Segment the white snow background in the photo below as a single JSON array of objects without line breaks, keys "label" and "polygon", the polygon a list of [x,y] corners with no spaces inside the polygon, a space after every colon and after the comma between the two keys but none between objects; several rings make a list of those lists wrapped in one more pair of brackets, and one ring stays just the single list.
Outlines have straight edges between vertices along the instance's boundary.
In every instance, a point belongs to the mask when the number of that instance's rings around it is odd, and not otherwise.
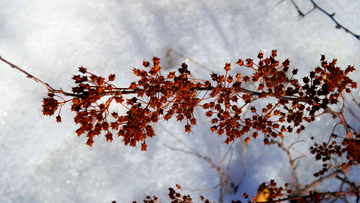
[{"label": "white snow background", "polygon": [[[268,57],[272,49],[277,49],[280,62],[289,57],[292,68],[299,68],[299,79],[320,64],[320,55],[325,54],[327,59],[337,58],[339,66],[345,68],[350,64],[360,69],[360,41],[344,31],[336,29],[333,21],[317,9],[301,20],[290,0],[277,4],[281,0],[239,0],[235,1],[197,0],[160,0],[156,1],[140,0],[104,0],[100,1],[90,0],[0,0],[0,55],[57,89],[71,91],[73,74],[79,74],[78,67],[83,66],[93,73],[106,77],[112,73],[116,74],[115,86],[126,87],[138,78],[132,74],[133,67],[142,68],[142,61],[157,56],[162,59],[161,66],[165,72],[176,70],[185,59],[175,55],[171,56],[176,63],[172,68],[167,65],[166,50],[171,48],[222,74],[225,63],[232,62],[232,73],[251,74],[249,70],[235,64],[238,58],[255,58],[260,50]],[[168,202],[168,188],[179,184],[183,187],[199,189],[216,186],[219,182],[218,173],[204,161],[188,154],[172,151],[163,144],[181,147],[163,128],[167,129],[206,155],[206,148],[211,148],[213,160],[218,160],[219,145],[222,153],[229,147],[222,143],[226,138],[211,133],[209,121],[200,109],[196,111],[198,124],[189,135],[185,133],[183,123],[171,121],[158,123],[155,128],[157,136],[147,140],[148,152],[140,152],[140,147],[134,148],[123,146],[121,138],[115,138],[112,143],[106,143],[104,135],[97,138],[92,148],[85,145],[86,137],[74,134],[77,127],[73,122],[73,115],[68,104],[62,110],[62,123],[56,123],[55,117],[44,117],[41,111],[42,99],[47,93],[47,89],[6,64],[0,61],[0,202],[110,202],[114,200],[121,202],[142,201],[146,195],[157,195],[162,202]],[[291,181],[291,170],[286,154],[275,146],[264,146],[260,135],[256,141],[252,139],[248,147],[246,177],[236,194],[226,196],[225,203],[237,199],[244,201],[243,192],[256,197],[257,186],[273,178],[280,184]],[[360,4],[358,0],[329,1],[317,0],[318,4],[330,13],[335,12],[335,18],[344,26],[355,33],[360,34]],[[336,122],[327,114],[312,124],[306,125],[306,130],[299,135],[287,135],[287,144],[300,139],[310,141],[309,137],[313,136],[320,140],[327,138]],[[311,143],[297,145],[297,149],[307,155],[300,163],[297,173],[302,184],[309,184],[313,179],[312,174],[321,168],[321,163],[315,161],[308,151]],[[243,168],[242,146],[240,139],[234,152],[231,175],[234,180],[240,180]],[[219,189],[207,191],[185,191],[198,203],[200,194],[213,201],[219,200]],[[210,73],[189,61],[189,69],[198,79],[208,79]],[[319,185],[317,190],[335,190],[339,181],[328,181]],[[309,0],[298,0],[298,5],[305,13],[313,8]],[[358,170],[350,174],[353,180],[360,181]],[[359,70],[350,75],[359,83]],[[358,122],[353,119],[350,123],[358,129]],[[360,98],[358,91],[355,97]]]}]

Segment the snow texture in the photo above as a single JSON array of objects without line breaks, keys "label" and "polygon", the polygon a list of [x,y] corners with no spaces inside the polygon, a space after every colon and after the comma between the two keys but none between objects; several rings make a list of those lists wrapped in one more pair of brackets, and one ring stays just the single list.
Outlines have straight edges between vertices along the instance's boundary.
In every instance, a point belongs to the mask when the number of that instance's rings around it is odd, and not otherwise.
[{"label": "snow texture", "polygon": [[[219,73],[223,73],[224,63],[232,62],[232,73],[251,74],[250,70],[235,65],[237,59],[255,58],[260,50],[268,57],[272,49],[277,49],[280,62],[289,57],[292,68],[299,68],[299,78],[320,64],[320,54],[325,54],[327,59],[337,58],[340,68],[351,64],[360,69],[360,41],[344,31],[336,29],[332,20],[317,9],[301,20],[291,1],[286,0],[278,5],[279,0],[201,0],[159,0],[155,1],[141,0],[105,0],[101,1],[89,0],[0,0],[0,55],[57,89],[71,90],[72,74],[78,74],[78,67],[84,66],[91,72],[103,76],[116,73],[115,86],[126,87],[137,78],[131,72],[134,67],[141,68],[143,59],[150,61],[153,56],[161,57],[163,71],[175,71],[185,59],[173,54],[167,57],[167,50],[172,49]],[[168,188],[179,184],[185,188],[194,188],[198,189],[212,187],[219,183],[219,175],[205,161],[184,153],[170,150],[165,143],[174,147],[183,147],[169,133],[169,131],[204,154],[209,153],[215,161],[219,161],[219,152],[224,153],[229,146],[222,143],[226,138],[211,133],[209,121],[200,109],[196,111],[199,123],[189,135],[184,133],[183,123],[173,121],[157,123],[155,129],[158,136],[147,141],[149,151],[140,153],[140,148],[124,147],[120,138],[114,139],[113,143],[106,143],[104,137],[97,138],[92,149],[85,145],[86,137],[76,137],[76,128],[68,105],[61,110],[63,123],[56,123],[54,117],[44,117],[41,112],[42,98],[48,93],[45,87],[26,78],[24,74],[0,62],[0,202],[110,202],[114,200],[121,202],[142,201],[146,195],[157,195],[162,202],[168,202]],[[275,146],[264,146],[261,137],[250,143],[247,150],[246,178],[236,194],[226,196],[225,203],[238,198],[243,201],[242,193],[256,196],[257,186],[273,178],[279,183],[291,182],[291,170],[286,154]],[[360,34],[360,5],[358,0],[329,1],[317,0],[318,4],[328,11],[336,13],[336,19],[354,33]],[[300,135],[287,135],[286,144],[299,140],[309,141],[309,137],[313,136],[320,141],[327,138],[336,122],[329,116],[323,116],[314,123],[306,125],[307,130]],[[313,179],[312,174],[322,167],[308,151],[311,143],[296,144],[297,150],[307,155],[300,163],[297,173],[301,182],[308,185]],[[231,166],[231,177],[238,182],[244,169],[241,140],[237,140]],[[207,191],[185,191],[197,201],[200,194],[216,202],[219,198],[219,189]],[[209,79],[209,72],[189,61],[189,68],[196,77],[202,79]],[[308,1],[296,1],[304,12],[311,10],[312,4]],[[335,181],[329,181],[316,188],[323,190],[333,189]],[[359,170],[355,170],[349,175],[359,182]],[[351,73],[352,78],[359,82],[360,71]],[[359,129],[358,122],[350,117],[352,125]],[[123,111],[119,106],[113,110]],[[359,100],[360,95],[357,91],[355,95]],[[293,150],[294,156],[299,155]]]}]

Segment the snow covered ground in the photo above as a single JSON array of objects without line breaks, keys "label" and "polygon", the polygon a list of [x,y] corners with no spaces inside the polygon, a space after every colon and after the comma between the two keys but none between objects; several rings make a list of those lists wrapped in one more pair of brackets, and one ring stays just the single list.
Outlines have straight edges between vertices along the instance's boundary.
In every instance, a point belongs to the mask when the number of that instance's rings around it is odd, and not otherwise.
[{"label": "snow covered ground", "polygon": [[[139,0],[99,0],[55,0],[51,1],[35,0],[0,0],[0,55],[57,89],[71,90],[71,74],[78,74],[78,67],[83,66],[93,73],[104,76],[116,73],[115,84],[119,87],[126,87],[137,78],[130,72],[134,67],[141,68],[142,61],[157,56],[161,58],[163,71],[174,71],[185,59],[175,55],[170,56],[175,66],[168,66],[169,58],[165,56],[168,49],[173,49],[193,59],[216,72],[222,73],[225,62],[232,62],[233,72],[240,71],[245,75],[249,70],[234,65],[238,58],[255,58],[260,49],[267,57],[272,49],[278,49],[279,60],[290,59],[292,67],[299,69],[299,77],[319,65],[320,55],[325,54],[328,59],[337,58],[339,66],[353,65],[360,69],[360,41],[342,30],[337,30],[332,20],[317,9],[299,21],[298,13],[289,0],[277,5],[280,0],[206,0],[159,0],[155,1]],[[219,182],[218,174],[204,161],[192,156],[165,148],[164,144],[181,147],[168,133],[165,128],[204,154],[210,149],[213,159],[218,160],[218,148],[223,152],[228,148],[221,142],[226,139],[210,133],[208,119],[199,117],[198,126],[188,135],[184,133],[182,123],[161,122],[155,126],[157,137],[147,141],[149,151],[140,153],[140,148],[124,147],[120,139],[114,139],[113,143],[106,143],[104,137],[99,137],[91,149],[85,145],[86,137],[76,137],[76,128],[68,105],[62,109],[62,123],[56,123],[54,117],[44,117],[41,112],[42,98],[48,93],[45,87],[29,79],[22,73],[0,62],[0,202],[110,202],[114,200],[121,202],[142,201],[146,195],[157,195],[162,202],[167,202],[168,187],[174,187],[176,183],[187,188],[206,188],[216,186]],[[275,147],[263,146],[262,139],[250,142],[247,152],[246,178],[236,194],[226,196],[225,203],[237,199],[243,200],[243,192],[255,196],[257,187],[263,182],[274,179],[279,183],[291,182],[291,172],[286,154]],[[331,13],[335,12],[337,21],[355,33],[360,34],[360,3],[356,0],[331,1],[317,0],[318,4]],[[320,140],[329,135],[335,122],[330,116],[324,116],[314,124],[307,125],[307,130],[300,135],[288,135],[287,143],[314,136]],[[313,156],[308,156],[300,162],[298,173],[301,184],[311,183],[313,173],[321,167],[321,163],[314,163]],[[234,163],[230,166],[232,179],[240,180],[243,168],[242,145],[238,144],[233,156]],[[219,199],[219,189],[207,191],[187,191],[197,202],[199,193],[215,202]],[[189,68],[197,78],[209,78],[208,72],[189,61]],[[296,2],[303,11],[311,10],[312,4],[305,0]],[[307,154],[310,144],[299,144],[297,149]],[[323,189],[336,189],[334,184],[319,185]],[[360,71],[355,71],[351,76],[359,82]],[[359,181],[360,174],[355,172],[350,175]],[[353,120],[353,125],[359,128],[357,122]],[[360,92],[355,95],[360,99]]]}]

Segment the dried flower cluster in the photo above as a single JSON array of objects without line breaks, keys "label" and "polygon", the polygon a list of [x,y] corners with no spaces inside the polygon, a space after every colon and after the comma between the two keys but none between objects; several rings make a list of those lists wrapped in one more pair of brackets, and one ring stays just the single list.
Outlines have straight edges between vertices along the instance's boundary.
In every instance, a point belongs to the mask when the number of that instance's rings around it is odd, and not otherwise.
[{"label": "dried flower cluster", "polygon": [[[329,145],[329,143],[323,142],[321,145],[317,143],[314,144],[314,146],[310,147],[310,151],[312,154],[316,154],[315,159],[317,160],[321,160],[324,162],[330,161],[333,156],[333,155],[337,155],[338,157],[342,157],[343,154],[346,154],[346,159],[347,161],[341,164],[341,168],[346,168],[350,166],[359,164],[360,162],[360,140],[358,139],[352,139],[344,138],[342,142],[338,145],[336,141],[332,141]],[[329,164],[325,163],[323,165],[323,169],[318,172],[314,173],[315,178],[316,177],[322,175],[323,175],[329,170],[331,166]],[[333,133],[332,138],[336,138],[337,136],[338,135],[334,134]]]},{"label": "dried flower cluster", "polygon": [[[305,129],[303,122],[313,122],[317,116],[333,111],[328,106],[339,102],[339,97],[343,97],[344,91],[351,94],[351,89],[357,88],[357,83],[351,80],[347,75],[356,69],[352,66],[348,66],[344,71],[336,66],[336,59],[329,63],[325,60],[325,56],[321,56],[321,66],[310,72],[309,76],[302,78],[302,85],[294,76],[298,73],[297,69],[292,70],[289,77],[289,68],[290,62],[287,58],[281,65],[277,59],[277,51],[273,50],[270,57],[264,59],[263,52],[258,54],[259,61],[256,65],[252,59],[238,60],[237,64],[251,69],[255,72],[250,76],[242,76],[240,72],[235,75],[229,74],[231,67],[230,63],[225,64],[225,75],[211,73],[211,80],[201,80],[194,78],[184,62],[177,72],[169,72],[166,77],[161,74],[160,59],[153,56],[153,65],[144,60],[143,65],[148,71],[134,68],[133,73],[140,78],[137,82],[132,82],[128,88],[118,88],[110,83],[116,78],[113,73],[107,79],[88,72],[86,68],[80,67],[78,71],[82,74],[73,76],[76,86],[72,88],[72,99],[60,102],[54,96],[61,98],[58,94],[51,93],[44,99],[43,110],[43,115],[53,115],[58,108],[68,102],[72,102],[71,110],[76,112],[75,123],[81,126],[75,131],[79,136],[85,133],[88,138],[86,145],[92,146],[94,135],[100,135],[104,130],[106,140],[112,142],[115,130],[117,136],[122,137],[125,145],[136,146],[137,142],[141,142],[141,150],[146,151],[146,138],[155,136],[153,125],[161,119],[168,120],[174,117],[179,121],[186,119],[185,132],[192,132],[192,126],[197,125],[194,113],[195,107],[200,106],[205,110],[205,115],[211,119],[211,131],[221,135],[225,134],[227,144],[244,135],[250,133],[244,140],[247,144],[252,137],[256,138],[261,132],[264,136],[264,145],[269,144],[269,138],[284,137],[285,132],[290,133],[294,131],[298,133]],[[351,162],[358,161],[358,144],[353,133],[348,133],[348,142],[342,142],[343,149],[339,151],[339,146],[329,150],[315,147],[311,150],[318,153],[317,158],[323,157],[328,160],[330,155],[336,153],[340,156],[345,152],[352,150],[347,156]],[[278,100],[273,103],[269,103],[261,109],[251,105],[252,101],[267,97],[274,97]],[[109,113],[109,105],[114,101],[125,107],[128,112],[124,115],[119,115],[115,112]],[[250,82],[257,85],[257,90],[250,90],[243,88],[244,84]],[[241,113],[246,106],[251,110],[253,116],[243,117]],[[200,91],[211,91],[208,98],[199,98]],[[136,97],[124,98],[124,94],[136,94]],[[103,97],[108,97],[105,103],[98,101]],[[113,122],[108,121],[108,116],[113,117]],[[60,114],[55,120],[61,121]]]},{"label": "dried flower cluster", "polygon": [[[190,195],[185,195],[183,190],[182,190],[180,185],[176,184],[176,187],[177,189],[182,191],[183,195],[178,192],[176,192],[173,188],[169,187],[169,193],[168,195],[171,200],[172,203],[192,203],[192,197],[191,199]],[[149,196],[148,195],[144,201],[144,203],[156,203],[156,202],[160,203],[157,197],[155,196],[151,197]],[[200,198],[202,198],[201,200],[207,203],[209,203],[209,201],[207,199],[208,202],[205,201],[203,197]],[[133,203],[138,203],[135,201],[133,201]]]},{"label": "dried flower cluster", "polygon": [[[264,182],[262,186],[259,187],[266,187],[266,188],[269,194],[267,198],[266,198],[268,202],[273,202],[282,201],[280,198],[291,193],[291,190],[287,187],[291,184],[287,183],[286,182],[285,187],[277,187],[277,183],[273,180],[271,180],[269,185],[267,187]],[[255,203],[258,201],[257,197],[252,197],[250,201],[249,194],[245,193],[243,195],[244,198],[248,199],[248,202]],[[239,201],[237,202],[233,202],[236,203],[241,202]]]}]

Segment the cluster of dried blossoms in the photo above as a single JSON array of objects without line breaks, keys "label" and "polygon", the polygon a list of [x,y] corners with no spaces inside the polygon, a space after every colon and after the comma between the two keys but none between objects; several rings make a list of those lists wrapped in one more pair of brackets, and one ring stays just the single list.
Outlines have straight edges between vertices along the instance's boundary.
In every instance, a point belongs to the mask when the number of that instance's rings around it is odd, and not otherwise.
[{"label": "cluster of dried blossoms", "polygon": [[[176,192],[173,188],[169,187],[169,193],[168,195],[171,200],[172,203],[192,203],[192,197],[191,199],[190,195],[185,195],[183,190],[182,190],[180,185],[176,184],[176,188],[179,190],[181,190],[183,194],[181,194],[178,192]],[[160,202],[156,196],[152,196],[154,197],[147,196],[143,201],[145,203],[160,203]],[[209,200],[205,201],[206,200],[202,197],[200,197],[202,201],[206,203],[210,203]],[[135,201],[133,201],[133,203],[138,203]]]},{"label": "cluster of dried blossoms", "polygon": [[[71,100],[56,101],[55,96],[61,98],[58,94],[51,93],[44,99],[43,110],[43,115],[53,115],[58,107],[68,102],[72,103],[71,110],[76,112],[75,123],[81,126],[75,131],[79,136],[85,133],[88,138],[87,145],[92,146],[94,136],[104,132],[107,141],[113,141],[113,132],[116,131],[116,136],[122,137],[125,145],[136,146],[137,142],[141,142],[141,150],[146,151],[147,146],[145,139],[155,135],[153,125],[161,119],[168,120],[174,117],[179,121],[186,119],[185,132],[192,132],[192,126],[196,125],[196,119],[193,114],[195,107],[200,106],[205,110],[205,115],[211,119],[211,131],[221,135],[225,134],[227,144],[249,133],[249,136],[245,138],[245,142],[249,142],[251,137],[256,138],[261,132],[264,136],[264,144],[268,144],[270,139],[284,136],[285,132],[290,133],[294,131],[299,133],[306,128],[301,123],[315,121],[315,117],[331,111],[329,105],[338,103],[344,92],[349,93],[358,85],[346,75],[355,70],[353,66],[348,66],[345,71],[336,66],[336,59],[329,63],[325,60],[325,56],[321,56],[321,66],[310,72],[309,76],[303,78],[301,83],[294,77],[297,73],[297,69],[292,70],[288,78],[288,72],[290,63],[288,59],[281,63],[276,58],[278,53],[274,49],[269,57],[265,59],[262,52],[258,54],[259,63],[255,64],[252,59],[238,60],[237,64],[251,69],[255,72],[250,76],[242,76],[240,72],[235,75],[229,74],[231,67],[230,63],[225,64],[225,75],[211,73],[211,80],[198,80],[192,76],[184,62],[177,72],[169,72],[166,77],[161,74],[160,59],[156,57],[152,58],[153,65],[144,60],[143,66],[149,70],[133,69],[133,73],[140,78],[137,82],[132,82],[128,88],[117,88],[111,83],[115,78],[114,73],[106,79],[89,72],[83,67],[78,68],[81,74],[73,76],[76,86],[72,88]],[[342,142],[349,161],[359,161],[359,143],[354,133],[348,133],[348,142]],[[261,109],[251,105],[252,101],[268,97],[275,97],[277,102],[270,102]],[[113,101],[125,107],[127,111],[125,115],[119,115],[115,112],[109,113],[109,106]],[[330,153],[335,153],[337,149],[324,152],[316,147],[311,149],[327,159]],[[241,114],[246,106],[251,110],[252,116],[244,118]],[[252,83],[258,86],[256,90],[249,90],[244,88],[245,83]],[[211,92],[207,98],[199,97],[201,91]],[[125,98],[126,94],[135,94],[135,97]],[[102,97],[107,97],[106,102],[99,102]],[[111,123],[108,119],[109,115],[114,119]],[[60,114],[55,120],[61,121]],[[337,155],[342,155],[343,151]]]},{"label": "cluster of dried blossoms", "polygon": [[[281,198],[285,195],[287,195],[291,193],[291,191],[292,190],[288,189],[289,183],[285,183],[285,187],[277,187],[277,183],[273,180],[271,180],[269,185],[267,187],[264,182],[262,186],[259,187],[265,187],[268,193],[268,196],[265,198],[268,199],[268,202],[279,202],[283,201]],[[255,203],[258,201],[264,201],[262,200],[256,199],[259,197],[252,197],[250,201],[250,199],[248,194],[244,192],[243,197],[249,200],[247,201],[251,203]],[[241,202],[240,201],[236,202],[232,201],[235,203]]]},{"label": "cluster of dried blossoms", "polygon": [[[312,154],[316,154],[315,159],[317,160],[321,160],[324,162],[323,167],[319,172],[314,173],[314,176],[317,177],[323,175],[328,172],[331,166],[326,162],[329,162],[334,155],[336,155],[341,158],[343,154],[346,154],[346,161],[339,166],[342,168],[348,168],[349,166],[356,165],[360,163],[360,139],[355,139],[343,138],[342,142],[338,143],[334,140],[330,142],[331,138],[327,144],[325,141],[321,144],[315,143],[314,146],[310,147],[310,151]],[[331,139],[337,139],[337,134],[332,134]]]}]

